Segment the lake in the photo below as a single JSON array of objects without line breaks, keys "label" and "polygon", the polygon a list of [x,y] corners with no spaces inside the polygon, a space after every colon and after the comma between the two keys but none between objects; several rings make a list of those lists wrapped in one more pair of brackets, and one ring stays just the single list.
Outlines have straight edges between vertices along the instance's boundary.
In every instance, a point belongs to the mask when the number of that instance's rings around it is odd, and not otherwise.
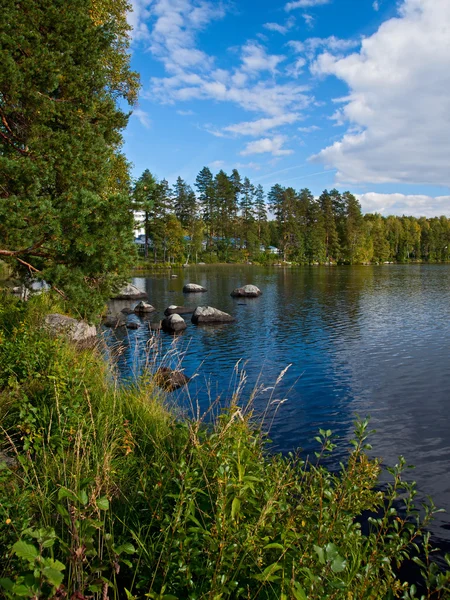
[{"label": "lake", "polygon": [[[286,452],[301,446],[305,454],[313,453],[317,446],[313,439],[319,428],[331,429],[338,437],[335,464],[346,455],[355,415],[371,415],[371,425],[376,431],[371,440],[376,455],[382,457],[384,465],[393,465],[400,454],[417,467],[407,475],[417,481],[421,498],[430,493],[436,505],[450,511],[450,265],[391,265],[340,267],[267,268],[243,265],[208,265],[175,270],[176,280],[167,273],[135,278],[132,283],[148,292],[149,302],[158,309],[150,317],[152,321],[162,318],[164,309],[171,304],[190,306],[210,305],[236,316],[236,323],[221,326],[195,327],[187,316],[188,329],[174,341],[170,335],[151,332],[146,322],[133,315],[129,318],[142,324],[138,330],[118,333],[107,330],[105,334],[110,343],[119,338],[121,353],[117,364],[123,380],[132,379],[146,368],[146,350],[158,348],[155,363],[175,367],[181,361],[186,375],[196,375],[187,388],[170,394],[180,406],[204,412],[218,396],[223,403],[230,399],[244,371],[246,377],[242,397],[243,404],[257,385],[259,391],[253,403],[257,411],[266,411],[274,450]],[[432,530],[435,540],[444,548],[450,547],[450,518],[448,512],[436,516]],[[257,299],[236,299],[229,297],[232,289],[248,283],[256,284],[264,294]],[[189,282],[198,283],[209,290],[201,294],[182,294],[183,285]],[[113,302],[110,306],[114,312],[131,303]],[[274,390],[274,383],[289,364],[288,368]]]}]

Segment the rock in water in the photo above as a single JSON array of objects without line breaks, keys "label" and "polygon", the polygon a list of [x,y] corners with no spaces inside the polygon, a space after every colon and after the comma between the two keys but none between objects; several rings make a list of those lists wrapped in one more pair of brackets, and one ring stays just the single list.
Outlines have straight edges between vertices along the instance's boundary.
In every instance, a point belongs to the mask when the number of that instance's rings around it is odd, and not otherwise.
[{"label": "rock in water", "polygon": [[134,312],[139,314],[144,313],[150,313],[155,311],[156,309],[150,304],[146,302],[142,301],[138,303],[134,309]]},{"label": "rock in water", "polygon": [[257,287],[253,285],[246,285],[239,288],[234,289],[230,296],[235,297],[248,297],[253,298],[258,297],[262,294],[261,290]]},{"label": "rock in water", "polygon": [[194,324],[202,324],[227,323],[234,322],[235,318],[228,314],[215,308],[208,306],[198,306],[195,310],[191,319]]},{"label": "rock in water", "polygon": [[139,328],[139,324],[133,321],[131,321],[126,324],[127,329],[134,330],[140,329]]},{"label": "rock in water", "polygon": [[174,370],[167,367],[160,367],[156,372],[154,378],[157,385],[167,391],[172,391],[178,389],[187,384],[191,379],[180,371]]},{"label": "rock in water", "polygon": [[167,332],[172,333],[177,333],[184,330],[187,326],[183,318],[177,314],[174,313],[166,317],[162,322],[162,329]]},{"label": "rock in water", "polygon": [[125,315],[121,314],[111,315],[108,316],[104,319],[102,324],[106,327],[110,327],[115,329],[119,327],[122,327],[126,325]]},{"label": "rock in water", "polygon": [[189,283],[184,285],[183,289],[183,293],[196,293],[205,292],[208,290],[207,289],[197,284],[191,283]]},{"label": "rock in water", "polygon": [[136,300],[141,299],[147,299],[148,297],[147,293],[141,290],[135,286],[133,284],[129,283],[119,291],[120,292],[111,299],[115,299]]},{"label": "rock in water", "polygon": [[151,331],[160,331],[162,328],[162,321],[157,321],[149,324],[149,327]]},{"label": "rock in water", "polygon": [[169,307],[165,309],[164,313],[167,317],[168,316],[172,314],[192,314],[196,308],[192,307],[185,307],[174,305],[170,305]]},{"label": "rock in water", "polygon": [[52,335],[63,335],[70,341],[74,343],[79,347],[86,348],[95,346],[97,339],[97,334],[96,327],[89,324],[83,321],[79,321],[70,317],[56,313],[47,315],[45,319],[45,325],[46,327]]}]

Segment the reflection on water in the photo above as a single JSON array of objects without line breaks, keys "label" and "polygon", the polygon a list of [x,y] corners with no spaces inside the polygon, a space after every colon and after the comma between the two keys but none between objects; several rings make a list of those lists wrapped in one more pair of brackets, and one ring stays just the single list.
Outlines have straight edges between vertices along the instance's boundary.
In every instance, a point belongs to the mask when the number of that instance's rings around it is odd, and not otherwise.
[{"label": "reflection on water", "polygon": [[[189,383],[188,395],[197,401],[203,411],[218,395],[225,401],[230,398],[236,383],[236,362],[245,372],[247,397],[256,384],[264,390],[256,398],[256,408],[263,411],[269,401],[286,400],[274,415],[271,435],[276,449],[286,451],[301,446],[307,454],[315,449],[313,438],[319,427],[330,428],[340,437],[336,459],[344,458],[355,415],[371,415],[371,423],[377,431],[372,441],[378,455],[389,465],[401,454],[417,467],[413,473],[421,492],[431,494],[437,505],[450,510],[450,369],[448,348],[450,336],[450,265],[390,266],[367,267],[268,269],[247,266],[193,267],[179,271],[177,280],[165,275],[134,279],[134,283],[148,292],[149,300],[158,310],[146,319],[159,320],[168,305],[211,305],[235,315],[237,322],[220,327],[195,327],[187,317],[188,329],[175,342],[177,352],[173,351],[173,338],[165,334],[157,335],[158,362],[171,347],[170,361],[174,367],[180,359],[187,375],[199,374]],[[135,331],[120,330],[121,352],[118,362],[121,375],[126,379],[140,374],[146,363],[145,351],[156,339],[145,321],[132,314],[129,319],[141,322],[141,327]],[[229,296],[233,288],[252,282],[264,292],[262,297],[254,299],[234,299]],[[440,540],[450,542],[449,515],[437,516],[433,531]],[[207,287],[207,293],[183,295],[182,286],[190,281]],[[176,393],[177,402],[189,406],[185,389]],[[287,365],[291,365],[274,391],[269,389]],[[117,312],[128,303],[110,307]],[[110,342],[114,336],[109,330],[106,335]]]}]

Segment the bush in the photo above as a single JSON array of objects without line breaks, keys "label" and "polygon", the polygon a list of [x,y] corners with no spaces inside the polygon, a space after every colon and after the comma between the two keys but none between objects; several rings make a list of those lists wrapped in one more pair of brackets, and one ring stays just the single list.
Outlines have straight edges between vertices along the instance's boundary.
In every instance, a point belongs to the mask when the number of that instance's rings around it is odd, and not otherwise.
[{"label": "bush", "polygon": [[[414,506],[414,485],[403,482],[403,458],[391,472],[393,482],[383,491],[377,486],[381,463],[367,456],[368,421],[358,421],[347,462],[334,474],[321,465],[334,448],[331,431],[319,432],[317,462],[311,463],[296,454],[281,456],[268,453],[267,440],[250,406],[242,407],[237,396],[210,426],[178,417],[153,385],[151,373],[134,388],[120,389],[99,352],[79,352],[60,339],[47,338],[40,326],[48,301],[35,298],[26,305],[11,301],[0,315],[1,400],[3,449],[16,460],[0,469],[0,583],[5,598],[114,598],[203,599],[248,598],[275,599],[420,598],[414,586],[400,579],[398,567],[413,555],[424,573],[424,598],[443,598],[449,591],[450,573],[440,573],[429,558],[430,542],[424,530],[436,509],[431,503],[420,520]],[[361,514],[371,513],[369,535],[361,534]],[[424,545],[421,557],[417,554],[421,539]]]}]

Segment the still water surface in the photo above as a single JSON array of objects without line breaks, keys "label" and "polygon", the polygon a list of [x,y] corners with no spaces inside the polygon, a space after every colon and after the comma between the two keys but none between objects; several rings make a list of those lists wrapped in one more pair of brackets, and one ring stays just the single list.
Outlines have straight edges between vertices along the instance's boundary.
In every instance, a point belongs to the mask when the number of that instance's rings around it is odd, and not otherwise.
[{"label": "still water surface", "polygon": [[[283,401],[275,412],[278,402],[271,403],[272,424],[270,433],[275,450],[287,451],[301,447],[307,455],[317,449],[313,439],[319,428],[330,428],[338,437],[336,465],[346,454],[355,415],[371,415],[371,424],[376,431],[371,440],[376,454],[382,458],[385,465],[393,465],[401,454],[417,468],[407,475],[417,481],[421,497],[430,494],[437,505],[448,511],[437,516],[432,529],[436,541],[446,548],[450,541],[450,265],[390,265],[363,267],[264,268],[231,266],[194,266],[178,271],[176,280],[167,274],[133,279],[134,284],[148,292],[150,303],[158,309],[150,319],[162,319],[164,309],[171,304],[190,306],[210,305],[235,315],[237,323],[216,327],[195,327],[187,316],[188,329],[176,341],[176,352],[173,351],[173,338],[165,333],[157,334],[162,356],[172,349],[168,366],[175,366],[181,355],[185,374],[197,374],[186,389],[173,394],[179,404],[188,407],[193,398],[204,411],[219,394],[224,402],[230,398],[236,383],[236,362],[247,373],[243,398],[248,397],[256,384],[261,390],[255,401],[256,409],[265,410],[268,401]],[[118,361],[122,378],[132,378],[142,372],[146,360],[145,351],[155,338],[145,322],[133,315],[129,319],[139,321],[141,328],[121,335],[122,355]],[[232,299],[230,293],[233,289],[247,283],[256,284],[264,293],[258,299]],[[209,290],[202,294],[182,294],[183,285],[189,282],[201,284]],[[270,389],[287,365],[291,365],[274,390]],[[111,306],[113,312],[131,303],[116,303]],[[111,342],[114,336],[109,330],[106,335]]]}]

